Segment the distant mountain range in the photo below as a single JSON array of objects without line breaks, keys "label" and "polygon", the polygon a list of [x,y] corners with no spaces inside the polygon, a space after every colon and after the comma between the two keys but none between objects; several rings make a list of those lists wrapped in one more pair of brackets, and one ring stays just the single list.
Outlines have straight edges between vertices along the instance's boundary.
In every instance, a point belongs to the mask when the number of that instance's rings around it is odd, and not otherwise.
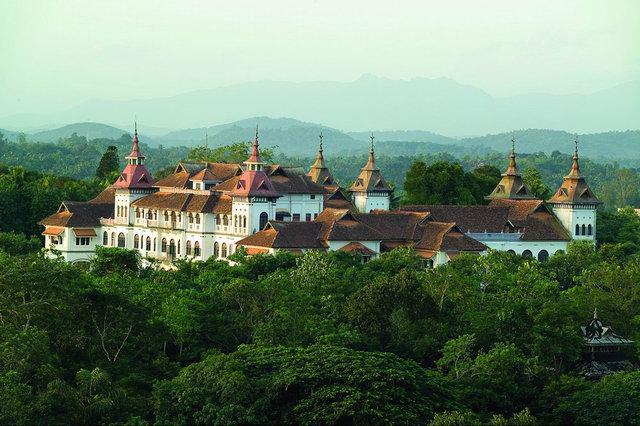
[{"label": "distant mountain range", "polygon": [[[361,154],[367,152],[371,132],[343,132],[317,123],[305,122],[290,118],[253,117],[230,123],[200,128],[175,130],[163,135],[151,137],[145,134],[143,126],[140,135],[142,142],[151,146],[194,146],[208,143],[211,148],[240,141],[250,141],[254,137],[256,122],[260,127],[260,141],[262,146],[277,147],[278,152],[291,157],[308,157],[316,154],[319,140],[318,135],[323,131],[325,153],[328,157],[336,155]],[[517,140],[516,150],[520,153],[544,152],[549,154],[556,150],[569,155],[573,150],[575,135],[564,131],[537,129],[527,129],[470,138],[454,138],[423,130],[403,131],[375,131],[376,150],[379,154],[392,156],[444,152],[457,156],[476,155],[488,152],[508,152],[511,147],[511,137]],[[625,164],[637,163],[640,159],[640,130],[619,132],[608,132],[579,135],[581,155],[599,161],[618,161]],[[91,139],[102,138],[117,139],[130,131],[100,123],[85,123],[72,124],[49,130],[27,134],[27,140],[46,143],[70,136],[72,132]],[[0,130],[10,140],[15,140],[17,133]]]},{"label": "distant mountain range", "polygon": [[566,95],[532,94],[508,97],[494,97],[478,88],[444,78],[416,78],[409,80],[395,80],[368,75],[351,82],[334,82],[328,81],[295,83],[291,82],[262,81],[191,92],[163,98],[123,101],[101,100],[88,101],[66,111],[44,115],[17,115],[0,118],[0,126],[12,128],[25,128],[48,123],[64,123],[93,120],[110,123],[130,123],[136,114],[144,125],[165,128],[200,128],[213,123],[230,123],[249,116],[296,117],[304,121],[317,121],[333,128],[355,131],[366,131],[370,129],[427,129],[440,135],[455,137],[498,133],[514,129],[538,128],[563,129],[571,132],[590,133],[618,130],[637,129],[640,115],[640,81],[634,81],[594,93]]}]

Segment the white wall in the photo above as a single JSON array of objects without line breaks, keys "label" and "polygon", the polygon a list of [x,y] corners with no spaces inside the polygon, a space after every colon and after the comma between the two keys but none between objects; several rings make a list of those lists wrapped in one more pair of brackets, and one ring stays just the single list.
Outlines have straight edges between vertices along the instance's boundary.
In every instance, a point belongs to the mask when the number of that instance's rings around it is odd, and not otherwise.
[{"label": "white wall", "polygon": [[[573,239],[595,241],[596,237],[596,209],[591,207],[587,208],[582,208],[578,205],[573,208],[560,205],[555,205],[553,212],[572,237]],[[584,225],[587,226],[591,223],[593,231],[591,235],[577,235],[575,231],[576,224],[580,226]]]},{"label": "white wall", "polygon": [[358,211],[362,213],[368,213],[374,210],[389,210],[390,206],[390,197],[388,193],[358,193],[354,193],[354,204]]}]

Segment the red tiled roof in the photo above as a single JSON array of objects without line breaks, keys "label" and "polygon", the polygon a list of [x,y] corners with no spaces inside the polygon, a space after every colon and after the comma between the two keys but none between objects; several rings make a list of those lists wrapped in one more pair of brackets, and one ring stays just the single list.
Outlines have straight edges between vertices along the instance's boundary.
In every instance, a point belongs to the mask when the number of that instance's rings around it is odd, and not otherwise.
[{"label": "red tiled roof", "polygon": [[343,251],[351,253],[359,253],[366,256],[371,256],[376,254],[376,252],[368,248],[359,242],[352,242],[340,248],[339,251]]},{"label": "red tiled roof", "polygon": [[205,194],[166,192],[160,191],[141,198],[132,203],[133,207],[191,212],[208,213],[230,213],[232,209],[232,199],[227,195],[217,193]]},{"label": "red tiled roof", "polygon": [[75,202],[65,201],[60,206],[57,212],[38,222],[40,225],[49,226],[74,227],[92,227],[101,225],[99,219],[112,217],[113,213],[113,204],[105,204],[81,202]]}]

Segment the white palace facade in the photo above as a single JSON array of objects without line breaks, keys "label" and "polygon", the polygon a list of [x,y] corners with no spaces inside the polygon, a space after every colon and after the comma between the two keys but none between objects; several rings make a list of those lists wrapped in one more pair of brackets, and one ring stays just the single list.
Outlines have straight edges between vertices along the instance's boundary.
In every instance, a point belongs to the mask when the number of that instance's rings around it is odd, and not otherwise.
[{"label": "white palace facade", "polygon": [[511,151],[508,167],[496,189],[488,196],[489,204],[485,206],[407,206],[390,211],[391,189],[376,166],[372,140],[368,161],[348,191],[339,187],[325,164],[321,138],[317,159],[307,174],[301,168],[267,164],[260,157],[257,129],[251,153],[243,164],[180,162],[170,176],[155,182],[145,166],[136,130],[127,164],[115,183],[89,202],[63,202],[56,213],[42,220],[46,245],[52,255],[60,255],[69,262],[89,261],[98,246],[127,248],[137,250],[143,258],[154,259],[168,267],[178,258],[204,261],[211,258],[226,259],[242,245],[250,255],[286,250],[300,254],[308,250],[340,250],[360,254],[365,261],[397,247],[411,247],[432,266],[446,263],[460,253],[485,253],[489,248],[544,259],[565,248],[572,239],[596,240],[596,207],[600,203],[590,189],[580,171],[576,147],[571,169],[552,198],[547,201],[534,199],[517,170],[515,152]]}]

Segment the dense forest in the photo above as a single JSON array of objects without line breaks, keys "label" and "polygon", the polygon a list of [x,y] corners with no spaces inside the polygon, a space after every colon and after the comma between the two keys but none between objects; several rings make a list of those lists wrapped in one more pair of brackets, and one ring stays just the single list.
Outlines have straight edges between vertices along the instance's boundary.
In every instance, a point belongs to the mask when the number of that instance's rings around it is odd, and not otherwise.
[{"label": "dense forest", "polygon": [[626,243],[629,238],[639,241],[640,221],[633,211],[606,214],[601,223],[606,242],[596,251],[588,244],[573,243],[566,254],[558,254],[545,263],[496,251],[484,257],[466,255],[434,270],[422,269],[420,260],[408,249],[395,250],[362,266],[359,258],[342,253],[311,252],[298,257],[285,253],[247,257],[238,251],[233,266],[221,261],[177,262],[173,272],[142,266],[136,252],[111,248],[100,249],[89,268],[45,258],[38,250],[40,241],[15,234],[0,234],[0,424],[336,424],[429,424],[433,425],[634,424],[640,417],[640,372],[620,373],[593,383],[575,374],[583,359],[580,329],[598,308],[599,317],[621,335],[639,340],[640,294],[640,261],[636,245]]},{"label": "dense forest", "polygon": [[[136,251],[101,247],[90,265],[74,265],[42,255],[37,220],[56,210],[61,199],[88,200],[108,185],[118,165],[116,152],[126,153],[131,140],[83,141],[88,157],[72,154],[65,163],[86,162],[84,179],[77,180],[13,167],[0,167],[0,351],[0,424],[309,424],[428,424],[435,425],[632,424],[640,419],[640,372],[620,373],[594,383],[576,374],[584,358],[580,330],[597,310],[602,320],[620,334],[636,341],[640,338],[640,217],[631,209],[598,212],[598,250],[587,243],[572,243],[568,251],[543,262],[494,251],[483,257],[463,255],[442,268],[426,269],[411,250],[399,248],[363,265],[360,258],[342,252],[245,256],[241,249],[233,257],[234,265],[220,261],[194,262],[178,261],[170,272],[140,260]],[[402,202],[479,203],[498,178],[505,161],[500,157],[457,159],[440,155],[408,158],[381,156],[378,162],[386,176],[405,187]],[[550,189],[544,184],[565,174],[570,160],[563,154],[522,156],[519,162],[533,191],[541,195]],[[583,161],[583,168],[594,185],[605,185],[622,171],[637,179],[636,171]],[[245,155],[246,143],[219,149],[197,149],[178,155],[194,159],[236,159]],[[331,170],[345,183],[365,159],[330,158]],[[27,141],[9,155],[5,145],[1,157],[31,155],[30,166],[47,163]],[[61,143],[45,146],[52,155],[75,147]]]}]

